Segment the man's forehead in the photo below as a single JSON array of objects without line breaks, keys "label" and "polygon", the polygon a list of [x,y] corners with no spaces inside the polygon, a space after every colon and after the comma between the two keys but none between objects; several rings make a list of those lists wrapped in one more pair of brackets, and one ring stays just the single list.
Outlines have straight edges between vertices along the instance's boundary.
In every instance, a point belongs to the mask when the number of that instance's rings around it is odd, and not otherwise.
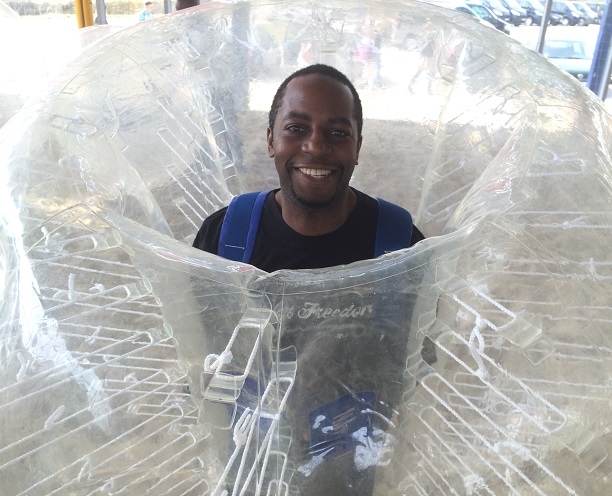
[{"label": "man's forehead", "polygon": [[[354,107],[354,99],[351,90],[344,84],[326,75],[320,74],[310,74],[297,77],[289,82],[287,86],[281,102],[281,118],[300,117],[299,114],[304,117],[308,117],[308,109],[323,103],[332,103],[333,110],[336,111],[344,105],[346,105],[344,111],[348,117],[353,117]],[[301,108],[299,110],[295,108],[296,104]],[[339,115],[336,117],[340,118],[343,116]],[[331,99],[331,102],[326,102]]]},{"label": "man's forehead", "polygon": [[335,88],[338,91],[346,93],[352,101],[352,94],[348,86],[326,74],[316,73],[297,76],[288,83],[285,93],[285,97],[289,91],[296,92],[312,91],[314,88],[326,86]]}]

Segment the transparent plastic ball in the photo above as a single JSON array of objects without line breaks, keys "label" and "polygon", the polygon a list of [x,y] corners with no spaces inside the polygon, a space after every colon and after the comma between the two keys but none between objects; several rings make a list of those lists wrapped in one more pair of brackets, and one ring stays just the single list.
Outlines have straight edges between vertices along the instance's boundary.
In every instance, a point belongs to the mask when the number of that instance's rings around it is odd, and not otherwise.
[{"label": "transparent plastic ball", "polygon": [[[207,4],[127,28],[88,48],[35,104],[28,105],[0,130],[0,306],[0,473],[5,494],[77,495],[154,494],[379,494],[407,495],[438,494],[605,494],[612,468],[609,428],[610,327],[611,121],[599,100],[576,81],[507,36],[454,11],[418,2],[271,1]],[[427,238],[412,247],[374,259],[328,269],[266,272],[197,250],[190,245],[203,220],[240,193],[277,187],[277,178],[265,142],[269,106],[277,86],[296,69],[317,61],[335,66],[354,81],[364,105],[363,146],[351,185],[406,207]]]}]

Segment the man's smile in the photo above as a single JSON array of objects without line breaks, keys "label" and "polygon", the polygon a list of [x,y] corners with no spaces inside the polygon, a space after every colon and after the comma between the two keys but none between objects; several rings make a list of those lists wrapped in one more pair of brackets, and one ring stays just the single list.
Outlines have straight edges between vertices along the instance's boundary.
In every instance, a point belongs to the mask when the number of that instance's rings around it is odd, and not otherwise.
[{"label": "man's smile", "polygon": [[297,170],[306,175],[311,177],[318,178],[323,178],[329,176],[332,172],[331,170],[302,167],[298,167]]}]

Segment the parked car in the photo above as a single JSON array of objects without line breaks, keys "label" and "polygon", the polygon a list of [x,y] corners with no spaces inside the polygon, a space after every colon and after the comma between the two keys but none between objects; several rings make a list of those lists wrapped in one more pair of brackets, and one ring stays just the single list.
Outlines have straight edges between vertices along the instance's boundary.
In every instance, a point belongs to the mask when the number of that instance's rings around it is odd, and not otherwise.
[{"label": "parked car", "polygon": [[599,22],[597,13],[592,10],[586,3],[579,1],[573,1],[572,3],[576,9],[582,13],[585,17],[586,21],[586,25],[591,24],[596,24]]},{"label": "parked car", "polygon": [[574,26],[575,25],[586,25],[586,18],[567,0],[554,0],[552,3],[551,12],[558,14],[562,17],[561,24]]},{"label": "parked car", "polygon": [[[488,26],[509,34],[509,24],[503,20],[488,9],[490,15],[479,9],[478,14],[471,6],[463,0],[424,0],[427,2],[460,12],[464,13],[477,19],[481,23]],[[482,0],[468,0],[469,3],[485,7],[479,2]]]},{"label": "parked car", "polygon": [[496,28],[493,24],[481,18],[467,5],[460,4],[451,8],[454,10],[468,15],[479,21],[482,24],[492,28]]},{"label": "parked car", "polygon": [[594,54],[594,46],[583,40],[577,39],[569,39],[547,39],[545,40],[542,54],[555,65],[576,78],[580,81],[586,83],[588,78],[591,67]]},{"label": "parked car", "polygon": [[543,6],[536,0],[520,0],[520,4],[522,8],[526,11],[525,25],[529,26],[534,24],[541,25],[544,14]]},{"label": "parked car", "polygon": [[[495,15],[489,8],[485,6],[478,2],[466,2],[466,7],[469,8],[474,15],[487,22],[497,29],[507,34],[510,34],[509,24]],[[464,11],[457,7],[456,10]]]},{"label": "parked car", "polygon": [[[527,17],[525,21],[526,26],[535,25],[541,25],[544,14],[544,6],[539,0],[519,0],[520,5],[527,11]],[[562,15],[551,11],[549,15],[549,19],[548,23],[553,26],[561,24],[563,19]]]},{"label": "parked car", "polygon": [[494,15],[510,24],[511,15],[510,11],[498,0],[481,0],[483,4],[487,7],[492,11]]},{"label": "parked car", "polygon": [[563,16],[561,14],[554,12],[551,11],[549,15],[549,24],[556,26],[562,24],[563,20]]},{"label": "parked car", "polygon": [[601,23],[603,12],[605,7],[605,3],[603,2],[595,2],[587,1],[586,4],[587,5],[595,12],[596,12],[598,19],[597,23]]},{"label": "parked car", "polygon": [[500,0],[501,3],[509,10],[511,15],[510,19],[510,23],[516,26],[521,25],[525,20],[527,16],[527,12],[520,5],[517,0]]}]

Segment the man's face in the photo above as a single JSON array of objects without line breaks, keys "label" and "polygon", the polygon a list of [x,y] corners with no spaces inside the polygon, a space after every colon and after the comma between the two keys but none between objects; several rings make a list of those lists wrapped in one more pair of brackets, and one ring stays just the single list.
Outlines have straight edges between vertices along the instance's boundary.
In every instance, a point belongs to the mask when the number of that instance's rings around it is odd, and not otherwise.
[{"label": "man's face", "polygon": [[284,198],[310,209],[325,208],[344,198],[348,190],[348,185],[358,159],[361,143],[353,108],[353,98],[349,88],[327,76],[314,74],[295,78],[288,85],[272,131],[268,129],[268,153],[274,160]]},{"label": "man's face", "polygon": [[152,12],[153,5],[151,4],[147,5],[146,4],[146,9],[148,12]]}]

